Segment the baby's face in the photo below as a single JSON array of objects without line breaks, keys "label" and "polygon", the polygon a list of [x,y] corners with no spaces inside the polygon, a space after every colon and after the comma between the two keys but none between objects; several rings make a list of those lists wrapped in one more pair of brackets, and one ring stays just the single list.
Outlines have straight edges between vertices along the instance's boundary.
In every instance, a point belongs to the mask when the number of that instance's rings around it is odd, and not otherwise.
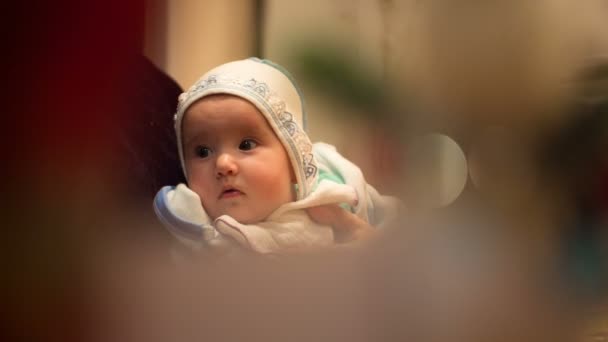
[{"label": "baby's face", "polygon": [[260,222],[281,205],[294,200],[293,181],[293,172],[285,149],[264,117],[253,104],[239,97],[227,95],[212,95],[195,102],[186,112],[183,120],[182,139],[185,163],[189,187],[200,196],[203,206],[212,219],[226,214],[245,224]]}]

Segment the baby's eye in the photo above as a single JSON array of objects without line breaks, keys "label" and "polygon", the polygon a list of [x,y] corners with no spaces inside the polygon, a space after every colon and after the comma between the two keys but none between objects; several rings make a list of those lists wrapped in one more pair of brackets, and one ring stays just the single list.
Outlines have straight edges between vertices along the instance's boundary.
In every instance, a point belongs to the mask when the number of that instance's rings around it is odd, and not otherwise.
[{"label": "baby's eye", "polygon": [[257,147],[257,143],[254,140],[250,139],[245,139],[240,143],[239,148],[240,150],[247,151]]},{"label": "baby's eye", "polygon": [[204,146],[197,146],[195,150],[195,152],[196,156],[200,158],[204,158],[208,157],[211,153],[211,151],[208,147]]}]

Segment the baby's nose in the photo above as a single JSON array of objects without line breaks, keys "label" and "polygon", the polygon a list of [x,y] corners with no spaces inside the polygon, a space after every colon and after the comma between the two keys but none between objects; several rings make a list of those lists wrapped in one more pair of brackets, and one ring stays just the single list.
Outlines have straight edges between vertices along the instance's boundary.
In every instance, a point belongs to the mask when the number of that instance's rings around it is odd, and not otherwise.
[{"label": "baby's nose", "polygon": [[222,153],[217,157],[216,162],[216,175],[218,178],[224,176],[237,174],[238,170],[238,166],[233,156],[228,153]]}]

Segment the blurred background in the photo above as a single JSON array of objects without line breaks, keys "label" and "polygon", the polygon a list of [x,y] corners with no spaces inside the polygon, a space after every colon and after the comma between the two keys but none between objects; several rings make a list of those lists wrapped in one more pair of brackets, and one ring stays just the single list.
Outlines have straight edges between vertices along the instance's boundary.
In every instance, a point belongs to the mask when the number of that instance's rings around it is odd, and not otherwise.
[{"label": "blurred background", "polygon": [[[5,134],[4,177],[3,302],[1,340],[291,340],[366,341],[389,340],[449,341],[608,341],[608,19],[607,0],[459,0],[363,0],[353,1],[191,0],[77,1],[3,5]],[[176,266],[169,252],[172,240],[155,219],[150,203],[159,187],[183,181],[175,151],[172,121],[178,94],[214,65],[251,56],[265,57],[285,66],[303,86],[311,140],[328,142],[361,167],[368,181],[382,193],[402,197],[407,209],[396,224],[366,246],[274,260],[258,259],[220,260],[198,255]]]}]

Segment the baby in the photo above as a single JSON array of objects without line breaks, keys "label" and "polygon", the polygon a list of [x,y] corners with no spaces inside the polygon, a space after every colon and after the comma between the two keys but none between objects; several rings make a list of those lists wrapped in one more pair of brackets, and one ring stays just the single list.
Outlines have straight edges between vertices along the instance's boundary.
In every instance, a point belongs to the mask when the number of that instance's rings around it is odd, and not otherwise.
[{"label": "baby", "polygon": [[380,195],[366,183],[360,169],[338,154],[333,146],[321,143],[313,144],[304,130],[306,125],[304,105],[300,91],[287,71],[270,61],[251,58],[223,64],[206,73],[193,86],[180,96],[177,112],[174,117],[179,157],[188,185],[180,184],[176,187],[166,186],[159,191],[155,199],[155,210],[160,220],[179,240],[196,248],[222,248],[238,246],[261,254],[278,254],[296,250],[329,246],[335,242],[332,227],[314,222],[305,209],[328,204],[339,204],[371,225],[379,226],[394,214],[398,200]]}]

